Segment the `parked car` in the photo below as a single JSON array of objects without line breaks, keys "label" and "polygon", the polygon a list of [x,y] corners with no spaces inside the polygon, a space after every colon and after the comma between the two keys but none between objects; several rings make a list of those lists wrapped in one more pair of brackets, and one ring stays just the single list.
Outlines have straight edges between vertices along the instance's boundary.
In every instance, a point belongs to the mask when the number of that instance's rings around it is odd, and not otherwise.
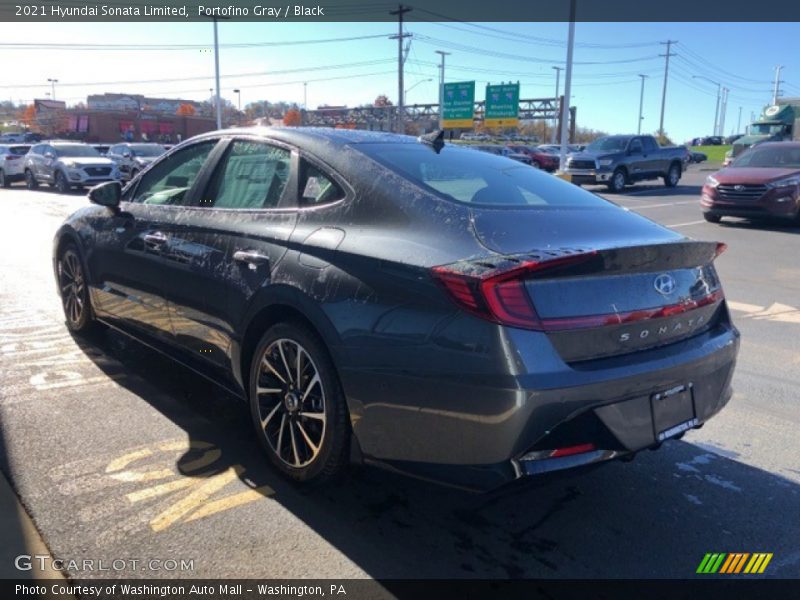
[{"label": "parked car", "polygon": [[625,186],[637,182],[662,178],[666,187],[676,187],[682,175],[684,160],[689,151],[684,147],[660,147],[653,136],[645,135],[614,135],[599,138],[588,145],[582,152],[569,155],[565,171],[570,174],[574,183],[580,184],[606,184],[610,191],[617,193],[622,191]]},{"label": "parked car", "polygon": [[724,216],[742,217],[751,219],[768,217],[795,221],[800,223],[800,142],[764,142],[745,151],[728,166],[708,177],[702,190],[701,205],[705,220],[716,223]]},{"label": "parked car", "polygon": [[[298,481],[321,481],[342,472],[349,460],[379,465],[486,490],[519,478],[631,456],[702,425],[726,405],[740,337],[731,321],[714,263],[722,245],[693,240],[568,183],[503,157],[432,139],[365,131],[312,128],[257,128],[204,134],[176,146],[125,187],[111,182],[90,190],[91,203],[66,219],[54,238],[53,264],[68,328],[79,334],[99,323],[108,323],[223,385],[249,403],[256,434],[275,469]],[[108,423],[109,436],[125,424]]]},{"label": "parked car", "polygon": [[744,136],[745,134],[740,133],[738,134],[734,134],[727,137],[724,139],[725,144],[733,144],[738,140]]},{"label": "parked car", "polygon": [[488,144],[486,145],[474,145],[470,147],[480,151],[506,157],[531,166],[531,159],[528,155],[518,152],[513,151],[508,146]]},{"label": "parked car", "polygon": [[113,160],[118,166],[124,180],[129,180],[135,178],[143,169],[157,158],[166,152],[166,149],[161,145],[153,143],[121,143],[111,147],[107,156]]},{"label": "parked car", "polygon": [[110,145],[102,144],[92,144],[92,147],[102,156],[106,156],[111,146]]},{"label": "parked car", "polygon": [[0,145],[0,187],[7,188],[14,182],[24,180],[24,170],[23,166],[25,154],[29,151],[30,145]]},{"label": "parked car", "polygon": [[29,190],[36,189],[41,183],[46,183],[53,187],[60,193],[67,193],[70,189],[90,187],[101,183],[120,179],[120,173],[114,162],[100,155],[93,147],[86,144],[67,141],[49,141],[32,146],[24,160],[24,176]]},{"label": "parked car", "polygon": [[724,142],[723,138],[719,136],[707,136],[700,139],[700,145],[704,146],[713,145],[722,145]]},{"label": "parked car", "polygon": [[29,132],[24,133],[24,142],[30,144],[39,142],[44,139],[42,135],[37,133]]},{"label": "parked car", "polygon": [[697,151],[691,151],[690,156],[690,162],[695,163],[701,163],[706,161],[708,157],[705,153]]},{"label": "parked car", "polygon": [[531,166],[550,172],[557,170],[559,165],[559,160],[558,156],[541,150],[534,146],[511,144],[508,147],[512,152],[529,156]]},{"label": "parked car", "polygon": [[0,143],[9,144],[16,144],[25,142],[25,134],[21,132],[12,132],[0,135]]}]

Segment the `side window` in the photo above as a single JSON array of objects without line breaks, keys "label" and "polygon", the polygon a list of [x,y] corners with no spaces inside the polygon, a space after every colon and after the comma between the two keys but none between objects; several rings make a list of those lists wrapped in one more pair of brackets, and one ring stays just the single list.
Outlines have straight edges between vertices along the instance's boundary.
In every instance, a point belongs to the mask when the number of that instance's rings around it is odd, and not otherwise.
[{"label": "side window", "polygon": [[341,188],[327,175],[306,160],[302,160],[301,163],[300,182],[299,180],[301,195],[300,202],[301,206],[316,206],[334,202],[344,198],[345,194]]},{"label": "side window", "polygon": [[654,139],[649,137],[642,138],[644,150],[646,152],[652,152],[657,149],[657,145]]},{"label": "side window", "polygon": [[[229,149],[223,165],[218,168],[210,187],[210,193],[206,197],[215,208],[254,209],[277,207],[282,197],[288,181],[291,163],[291,154],[288,150],[257,141],[235,140]],[[204,200],[203,205],[210,204]]]},{"label": "side window", "polygon": [[217,144],[217,140],[210,140],[193,145],[182,150],[161,161],[151,169],[145,173],[137,187],[132,201],[147,204],[170,205],[184,205],[185,196],[193,184],[210,153]]},{"label": "side window", "polygon": [[642,153],[642,143],[640,138],[636,138],[631,141],[629,148],[629,152],[634,153]]}]

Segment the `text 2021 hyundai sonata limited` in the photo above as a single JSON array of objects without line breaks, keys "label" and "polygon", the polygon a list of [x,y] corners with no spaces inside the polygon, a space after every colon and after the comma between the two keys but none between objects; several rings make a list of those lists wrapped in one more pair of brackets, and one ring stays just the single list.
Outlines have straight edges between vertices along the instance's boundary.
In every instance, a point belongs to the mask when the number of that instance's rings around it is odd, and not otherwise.
[{"label": "text 2021 hyundai sonata limited", "polygon": [[283,473],[300,481],[323,480],[341,471],[351,459],[373,463],[475,489],[489,489],[518,478],[627,456],[700,426],[726,404],[739,343],[713,262],[723,245],[689,239],[555,177],[509,159],[420,138],[354,131],[291,128],[223,131],[196,137],[170,150],[121,191],[118,182],[93,188],[90,203],[67,219],[54,240],[54,267],[69,329],[81,332],[100,321],[135,337],[248,399],[257,433],[271,461]]}]

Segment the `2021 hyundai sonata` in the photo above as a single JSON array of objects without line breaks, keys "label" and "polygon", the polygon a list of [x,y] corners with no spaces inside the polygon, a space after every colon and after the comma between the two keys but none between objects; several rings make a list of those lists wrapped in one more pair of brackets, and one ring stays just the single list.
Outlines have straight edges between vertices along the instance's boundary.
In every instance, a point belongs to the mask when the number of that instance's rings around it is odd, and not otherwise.
[{"label": "2021 hyundai sonata", "polygon": [[489,489],[521,477],[630,456],[701,425],[727,403],[740,336],[731,322],[713,261],[723,246],[689,239],[557,178],[510,159],[441,143],[441,135],[418,138],[360,131],[288,128],[229,130],[199,136],[174,147],[122,190],[119,183],[102,184],[90,192],[91,203],[68,218],[54,238],[54,267],[68,327],[78,333],[100,322],[133,336],[247,399],[258,436],[274,466],[298,481],[325,480],[355,459],[475,489]]}]

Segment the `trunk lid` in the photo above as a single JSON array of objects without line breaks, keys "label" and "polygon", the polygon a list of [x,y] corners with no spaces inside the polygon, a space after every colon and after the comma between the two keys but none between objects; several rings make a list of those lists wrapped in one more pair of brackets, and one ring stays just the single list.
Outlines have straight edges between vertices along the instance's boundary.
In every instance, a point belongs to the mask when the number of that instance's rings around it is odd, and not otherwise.
[{"label": "trunk lid", "polygon": [[[486,306],[507,308],[516,320],[511,326],[524,326],[524,320],[516,318],[528,307],[536,322],[531,328],[545,332],[565,362],[576,362],[618,355],[676,342],[707,330],[718,319],[723,299],[721,286],[712,262],[721,248],[717,243],[690,240],[633,213],[612,208],[607,209],[511,210],[475,210],[473,216],[475,232],[481,242],[497,254],[493,260],[481,259],[477,274],[481,281],[499,279],[498,292],[484,283],[481,288],[489,298]],[[520,287],[516,294],[509,292],[508,270],[516,270],[520,273],[513,278]],[[519,265],[537,264],[536,270],[520,270]]]}]

